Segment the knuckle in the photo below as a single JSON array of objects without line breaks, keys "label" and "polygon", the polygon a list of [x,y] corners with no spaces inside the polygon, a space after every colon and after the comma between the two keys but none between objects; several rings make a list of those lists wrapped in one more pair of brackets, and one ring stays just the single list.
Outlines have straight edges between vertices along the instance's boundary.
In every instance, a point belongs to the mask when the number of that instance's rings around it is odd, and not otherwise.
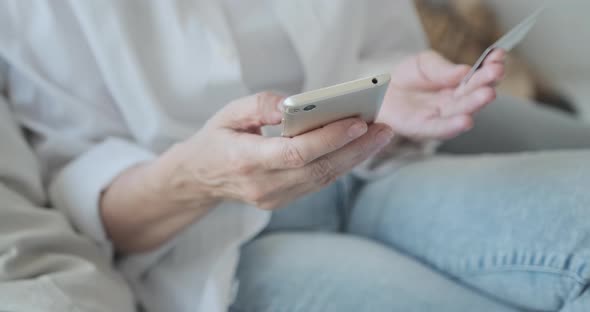
[{"label": "knuckle", "polygon": [[494,100],[496,96],[494,89],[490,88],[486,88],[481,90],[480,90],[474,94],[472,98],[479,103],[480,102],[488,103]]},{"label": "knuckle", "polygon": [[246,189],[245,191],[244,198],[247,202],[255,205],[258,207],[263,202],[266,195],[266,192],[263,191],[262,188],[258,187],[254,186],[256,187],[251,187]]},{"label": "knuckle", "polygon": [[282,150],[282,159],[286,166],[294,168],[298,168],[303,167],[307,163],[306,159],[303,155],[299,148],[298,148],[292,144],[286,144]]},{"label": "knuckle", "polygon": [[326,175],[323,179],[318,180],[318,184],[320,187],[324,187],[330,185],[336,181],[338,177],[338,175],[334,174],[328,174],[330,175]]},{"label": "knuckle", "polygon": [[319,185],[326,185],[330,183],[335,179],[336,175],[333,168],[331,161],[325,158],[321,158],[321,159],[314,163],[310,168],[310,174],[314,180],[318,181]]},{"label": "knuckle", "polygon": [[254,157],[247,157],[251,155],[245,155],[243,150],[238,148],[239,149],[233,149],[228,151],[226,156],[228,160],[227,165],[227,169],[238,175],[243,176],[247,176],[253,173],[257,169],[259,165],[257,161],[252,158]]},{"label": "knuckle", "polygon": [[247,164],[243,164],[245,165],[240,165],[236,168],[236,172],[240,175],[247,176],[245,175],[249,175],[254,171],[253,167]]},{"label": "knuckle", "polygon": [[494,89],[490,89],[487,93],[485,97],[485,100],[488,102],[494,101],[497,97],[497,93]]},{"label": "knuckle", "polygon": [[[341,145],[337,142],[336,138],[324,133],[321,133],[323,134],[319,136],[319,139],[323,146],[324,146],[331,150],[335,150],[339,148],[340,146]],[[344,131],[345,134],[346,132],[346,130],[342,130]]]},{"label": "knuckle", "polygon": [[256,169],[256,167],[254,163],[248,161],[242,160],[235,162],[235,170],[237,174],[242,175],[249,175],[253,173]]}]

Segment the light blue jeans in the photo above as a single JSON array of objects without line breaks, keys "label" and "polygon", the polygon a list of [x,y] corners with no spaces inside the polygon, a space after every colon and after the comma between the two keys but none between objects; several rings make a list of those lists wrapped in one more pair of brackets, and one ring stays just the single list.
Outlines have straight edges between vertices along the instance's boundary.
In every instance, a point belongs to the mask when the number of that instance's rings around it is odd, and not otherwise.
[{"label": "light blue jeans", "polygon": [[515,99],[501,98],[478,117],[477,126],[471,133],[446,144],[442,151],[455,155],[444,155],[405,166],[386,179],[367,184],[348,177],[275,213],[269,226],[262,235],[244,247],[237,277],[240,281],[240,289],[232,312],[261,312],[304,311],[308,312],[391,311],[590,311],[590,127],[548,110],[534,109],[528,103],[516,103]]}]

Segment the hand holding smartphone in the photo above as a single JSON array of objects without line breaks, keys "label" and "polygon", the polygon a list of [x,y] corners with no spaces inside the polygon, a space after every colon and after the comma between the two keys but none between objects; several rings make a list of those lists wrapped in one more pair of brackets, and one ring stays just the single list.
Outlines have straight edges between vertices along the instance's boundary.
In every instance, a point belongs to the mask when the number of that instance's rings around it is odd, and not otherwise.
[{"label": "hand holding smartphone", "polygon": [[379,111],[390,81],[390,74],[382,74],[340,84],[292,96],[283,101],[283,128],[282,135],[286,137],[293,137],[324,126],[335,121],[352,117],[358,117],[369,123],[374,122]]}]

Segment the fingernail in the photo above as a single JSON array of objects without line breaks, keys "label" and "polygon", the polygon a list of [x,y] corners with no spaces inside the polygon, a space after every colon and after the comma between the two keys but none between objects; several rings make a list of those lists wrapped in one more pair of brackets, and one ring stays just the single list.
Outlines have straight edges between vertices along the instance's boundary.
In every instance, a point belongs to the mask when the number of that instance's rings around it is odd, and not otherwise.
[{"label": "fingernail", "polygon": [[393,135],[394,135],[392,131],[388,129],[384,129],[379,132],[378,133],[376,136],[376,141],[377,145],[382,146],[389,144],[389,143],[393,137]]},{"label": "fingernail", "polygon": [[349,128],[348,133],[348,135],[352,138],[357,138],[366,133],[367,129],[367,125],[364,123],[357,123],[355,124]]}]

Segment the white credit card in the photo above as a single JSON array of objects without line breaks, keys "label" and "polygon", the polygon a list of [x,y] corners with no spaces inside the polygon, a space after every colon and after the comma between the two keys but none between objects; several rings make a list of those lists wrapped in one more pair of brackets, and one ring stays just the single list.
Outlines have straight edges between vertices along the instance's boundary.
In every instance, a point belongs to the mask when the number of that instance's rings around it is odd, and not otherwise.
[{"label": "white credit card", "polygon": [[495,49],[502,49],[508,52],[511,50],[523,40],[536,23],[537,19],[543,12],[546,9],[547,5],[543,5],[523,21],[512,29],[496,42],[488,48],[484,52],[462,81],[461,85],[465,85],[473,76],[477,70],[481,67],[488,55]]}]

